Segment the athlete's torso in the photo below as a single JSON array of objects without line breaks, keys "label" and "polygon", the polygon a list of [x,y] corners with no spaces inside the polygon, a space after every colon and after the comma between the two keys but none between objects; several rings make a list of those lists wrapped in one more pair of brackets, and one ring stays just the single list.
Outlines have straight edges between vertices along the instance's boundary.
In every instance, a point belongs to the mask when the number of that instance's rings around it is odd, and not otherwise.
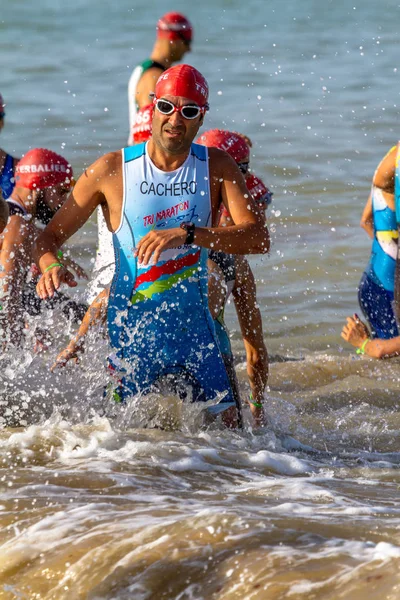
[{"label": "athlete's torso", "polygon": [[393,292],[394,288],[394,280],[398,241],[398,235],[395,211],[389,207],[381,190],[377,187],[373,187],[371,195],[372,199],[372,209],[374,228],[374,237],[369,265],[368,264],[367,274],[388,291]]},{"label": "athlete's torso", "polygon": [[128,144],[132,145],[132,131],[134,124],[134,119],[138,109],[136,98],[137,87],[140,79],[145,72],[151,68],[156,67],[164,71],[165,69],[164,65],[149,58],[137,66],[133,71],[130,78],[128,86],[128,98],[129,120],[129,131]]},{"label": "athlete's torso", "polygon": [[[207,250],[194,246],[184,246],[164,251],[156,265],[140,266],[134,254],[134,249],[140,239],[152,229],[166,229],[177,227],[185,221],[204,227],[211,225],[211,198],[210,193],[207,148],[193,143],[189,156],[180,168],[172,172],[161,171],[152,163],[146,151],[146,143],[123,149],[124,197],[121,225],[113,236],[116,256],[116,270],[111,289],[109,308],[109,327],[111,343],[119,350],[125,343],[122,338],[144,312],[152,316],[147,327],[147,333],[154,331],[156,336],[161,333],[170,338],[171,343],[178,343],[177,328],[191,329],[196,321],[196,316],[202,315],[209,324],[210,317],[207,305]],[[166,316],[158,319],[162,312]],[[189,328],[188,321],[193,322]]]}]

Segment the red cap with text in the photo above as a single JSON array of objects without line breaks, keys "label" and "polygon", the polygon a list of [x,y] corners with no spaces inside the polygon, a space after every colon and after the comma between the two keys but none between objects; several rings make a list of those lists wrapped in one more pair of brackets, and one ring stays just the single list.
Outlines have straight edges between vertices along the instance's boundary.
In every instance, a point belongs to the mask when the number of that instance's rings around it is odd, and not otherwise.
[{"label": "red cap with text", "polygon": [[182,14],[178,12],[169,12],[159,19],[156,27],[157,33],[157,37],[160,39],[167,39],[173,41],[179,40],[181,39],[189,44],[192,40],[193,29],[191,24],[187,18]]},{"label": "red cap with text", "polygon": [[156,98],[161,98],[169,95],[186,98],[201,107],[207,106],[209,91],[208,84],[206,80],[198,70],[191,66],[186,64],[182,64],[167,69],[159,78],[156,84],[155,93]]},{"label": "red cap with text", "polygon": [[210,147],[216,147],[225,151],[232,156],[236,163],[248,163],[250,158],[250,150],[248,145],[245,141],[243,137],[236,133],[225,130],[217,129],[212,129],[200,135],[196,142],[196,143]]},{"label": "red cap with text", "polygon": [[60,155],[50,150],[39,148],[28,151],[25,155],[17,164],[15,174],[16,186],[31,189],[42,189],[55,186],[63,183],[72,185],[73,170],[70,164]]}]

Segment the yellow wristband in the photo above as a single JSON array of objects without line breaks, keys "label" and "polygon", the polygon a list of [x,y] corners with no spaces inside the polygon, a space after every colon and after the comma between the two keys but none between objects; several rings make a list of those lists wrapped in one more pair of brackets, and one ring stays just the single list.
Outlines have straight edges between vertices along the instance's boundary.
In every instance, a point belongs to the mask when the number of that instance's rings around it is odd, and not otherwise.
[{"label": "yellow wristband", "polygon": [[361,346],[362,347],[357,348],[356,353],[359,354],[365,354],[365,349],[366,345],[370,340],[369,336],[368,338],[366,338]]}]

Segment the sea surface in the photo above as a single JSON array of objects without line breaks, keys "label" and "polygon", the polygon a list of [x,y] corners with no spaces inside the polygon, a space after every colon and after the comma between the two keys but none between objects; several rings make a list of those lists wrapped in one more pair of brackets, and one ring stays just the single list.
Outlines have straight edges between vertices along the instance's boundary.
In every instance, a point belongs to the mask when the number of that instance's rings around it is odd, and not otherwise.
[{"label": "sea surface", "polygon": [[[397,142],[400,108],[399,61],[400,8],[398,0],[280,1],[205,0],[201,3],[121,0],[112,3],[101,0],[3,0],[0,16],[1,88],[7,106],[0,146],[18,157],[37,145],[58,151],[71,161],[77,175],[101,154],[124,146],[128,133],[127,84],[132,68],[151,52],[156,19],[169,9],[185,12],[195,27],[193,50],[187,60],[202,71],[211,85],[210,110],[204,127],[224,127],[245,132],[253,141],[251,167],[275,192],[268,220],[273,243],[269,257],[252,257],[271,365],[266,401],[268,425],[255,432],[247,411],[243,432],[229,432],[217,426],[204,430],[196,406],[182,406],[171,396],[138,401],[122,410],[105,403],[101,391],[107,377],[103,365],[108,343],[96,331],[81,362],[53,375],[48,368],[73,331],[62,321],[49,316],[46,323],[55,338],[47,353],[34,355],[28,337],[25,351],[2,359],[0,390],[0,599],[106,600],[111,599],[160,600],[397,600],[400,596],[400,459],[399,360],[379,361],[357,356],[339,335],[346,317],[357,310],[357,285],[369,257],[371,242],[358,225],[375,167],[387,150]],[[90,271],[96,246],[95,218],[70,241],[72,255]],[[243,347],[232,304],[227,313],[243,398],[248,394]],[[82,282],[76,296],[85,295]]]}]

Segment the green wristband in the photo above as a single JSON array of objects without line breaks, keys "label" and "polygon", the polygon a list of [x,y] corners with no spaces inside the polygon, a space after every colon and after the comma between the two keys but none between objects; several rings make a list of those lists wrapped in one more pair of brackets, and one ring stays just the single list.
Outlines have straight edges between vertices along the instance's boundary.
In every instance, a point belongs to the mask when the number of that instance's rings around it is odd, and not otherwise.
[{"label": "green wristband", "polygon": [[258,402],[253,401],[249,402],[255,407],[258,408],[262,408],[263,406],[263,404]]},{"label": "green wristband", "polygon": [[257,408],[262,408],[263,406],[263,404],[255,401],[253,401],[253,396],[252,392],[250,392],[249,399],[249,403]]},{"label": "green wristband", "polygon": [[61,260],[63,257],[63,252],[60,250],[58,250],[57,253],[57,258]]},{"label": "green wristband", "polygon": [[64,266],[64,265],[58,262],[54,262],[56,263],[53,263],[47,267],[45,268],[44,273],[48,272],[50,270],[55,267],[59,267],[63,268]]},{"label": "green wristband", "polygon": [[356,353],[359,354],[365,354],[365,349],[366,345],[370,340],[369,336],[363,343],[361,346],[362,347],[357,348]]},{"label": "green wristband", "polygon": [[253,397],[253,395],[250,391],[249,402],[249,403],[256,407],[257,408],[261,408],[264,406],[260,403],[262,402],[254,402]]}]

